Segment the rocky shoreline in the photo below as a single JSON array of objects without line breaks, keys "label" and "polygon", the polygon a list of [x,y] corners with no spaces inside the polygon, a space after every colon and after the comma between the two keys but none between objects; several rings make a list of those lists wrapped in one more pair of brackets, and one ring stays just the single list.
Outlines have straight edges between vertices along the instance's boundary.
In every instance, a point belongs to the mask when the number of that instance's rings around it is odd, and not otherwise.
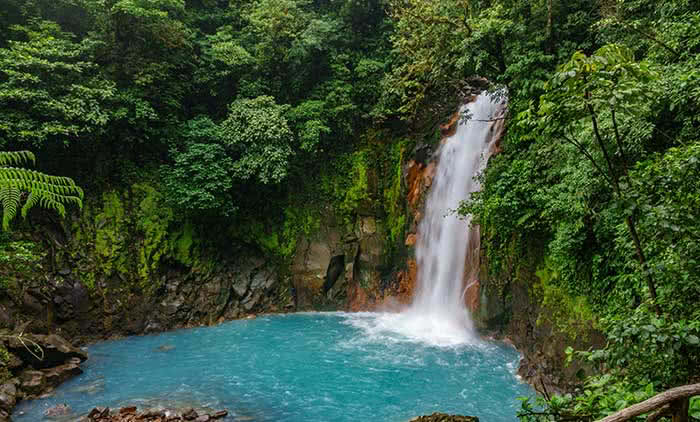
[{"label": "rocky shoreline", "polygon": [[435,413],[425,416],[417,417],[408,422],[479,422],[479,418],[477,417],[457,415],[453,415],[442,413]]},{"label": "rocky shoreline", "polygon": [[191,408],[184,409],[180,411],[167,409],[157,410],[146,410],[139,412],[135,406],[123,407],[118,410],[112,411],[108,408],[96,407],[86,416],[80,422],[181,422],[185,421],[198,422],[211,422],[225,418],[228,414],[228,410],[222,410],[205,413]]},{"label": "rocky shoreline", "polygon": [[83,372],[80,368],[80,364],[88,358],[87,353],[77,348],[61,337],[55,334],[49,335],[26,334],[21,330],[17,332],[0,331],[0,359],[3,363],[0,367],[0,422],[10,421],[10,415],[18,402],[39,397],[49,393],[65,381]]}]

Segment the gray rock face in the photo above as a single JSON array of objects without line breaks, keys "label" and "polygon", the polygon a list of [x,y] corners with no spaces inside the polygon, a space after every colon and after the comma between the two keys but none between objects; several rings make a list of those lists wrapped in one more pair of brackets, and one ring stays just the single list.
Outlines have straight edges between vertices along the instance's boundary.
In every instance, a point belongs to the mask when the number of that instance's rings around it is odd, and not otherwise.
[{"label": "gray rock face", "polygon": [[235,281],[233,285],[233,289],[235,293],[238,297],[242,297],[247,293],[250,282],[249,278],[244,277],[240,277]]},{"label": "gray rock face", "polygon": [[349,308],[348,292],[358,284],[366,287],[379,285],[380,269],[385,264],[384,255],[386,248],[386,234],[381,219],[372,215],[358,216],[351,225],[329,212],[321,221],[319,230],[312,235],[303,237],[298,241],[298,245],[291,268],[291,277],[298,299],[298,307],[302,309],[314,308],[326,309]]}]

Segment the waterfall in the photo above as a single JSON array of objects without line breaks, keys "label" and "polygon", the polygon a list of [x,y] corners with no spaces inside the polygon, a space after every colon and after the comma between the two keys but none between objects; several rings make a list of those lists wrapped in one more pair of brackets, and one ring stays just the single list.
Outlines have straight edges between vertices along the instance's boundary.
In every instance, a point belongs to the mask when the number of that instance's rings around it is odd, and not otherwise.
[{"label": "waterfall", "polygon": [[418,328],[425,333],[456,340],[468,341],[474,338],[473,326],[465,301],[465,293],[470,283],[476,282],[478,274],[479,236],[478,227],[469,228],[470,216],[460,218],[453,212],[462,200],[468,199],[471,193],[480,189],[479,183],[475,178],[485,167],[499,137],[502,120],[493,120],[501,117],[504,107],[502,101],[483,93],[474,101],[464,106],[460,112],[469,114],[469,119],[460,122],[454,135],[446,139],[438,152],[438,164],[431,188],[426,199],[424,215],[418,229],[418,240],[416,244],[416,255],[418,267],[418,284],[411,307],[406,312],[422,319]]},{"label": "waterfall", "polygon": [[417,269],[417,285],[411,305],[399,313],[381,313],[375,319],[364,321],[362,327],[370,337],[380,337],[395,340],[394,334],[398,334],[403,338],[439,346],[449,346],[473,343],[478,341],[465,301],[468,288],[478,282],[479,260],[479,227],[470,227],[470,217],[458,217],[454,211],[462,200],[468,199],[471,193],[480,189],[479,183],[475,178],[485,167],[488,159],[494,151],[502,132],[505,101],[498,95],[483,94],[461,108],[460,113],[469,115],[467,119],[461,119],[454,135],[444,140],[437,153],[437,169],[426,199],[424,213],[418,228],[416,247]]}]

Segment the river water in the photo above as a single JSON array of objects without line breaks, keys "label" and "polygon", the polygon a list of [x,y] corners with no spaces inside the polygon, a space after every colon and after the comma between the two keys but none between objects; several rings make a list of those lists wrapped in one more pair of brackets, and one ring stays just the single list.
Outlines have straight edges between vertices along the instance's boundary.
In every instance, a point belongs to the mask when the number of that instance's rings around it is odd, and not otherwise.
[{"label": "river water", "polygon": [[515,373],[520,354],[506,345],[477,341],[446,346],[407,337],[384,325],[388,315],[375,313],[301,313],[227,322],[217,326],[183,330],[98,343],[87,348],[91,358],[83,364],[85,373],[61,385],[52,397],[20,403],[12,417],[17,422],[50,421],[42,416],[46,408],[65,402],[80,416],[99,404],[113,408],[134,404],[142,408],[165,406],[228,409],[232,415],[226,420],[273,421],[406,421],[414,416],[437,411],[479,416],[485,422],[514,421],[518,404],[517,397],[532,394],[530,388],[518,380]]}]

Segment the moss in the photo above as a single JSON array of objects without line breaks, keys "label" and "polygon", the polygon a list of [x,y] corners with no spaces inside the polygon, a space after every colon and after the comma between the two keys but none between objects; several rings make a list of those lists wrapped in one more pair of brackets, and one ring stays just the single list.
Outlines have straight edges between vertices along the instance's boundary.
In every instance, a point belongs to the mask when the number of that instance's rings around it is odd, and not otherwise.
[{"label": "moss", "polygon": [[344,224],[351,225],[357,212],[361,207],[368,208],[372,207],[369,189],[369,179],[370,167],[369,162],[370,150],[365,149],[343,155],[332,162],[322,175],[320,184],[321,194],[329,199],[337,213],[343,220]]},{"label": "moss", "polygon": [[23,280],[39,278],[43,270],[41,262],[47,254],[38,243],[28,240],[12,239],[6,237],[0,240],[0,288],[13,291],[19,289]]},{"label": "moss", "polygon": [[386,211],[386,222],[390,244],[394,244],[403,237],[405,231],[406,221],[406,211],[402,194],[403,168],[404,156],[407,142],[407,139],[393,144],[390,152],[390,156],[388,161],[390,165],[389,180],[388,186],[384,190],[384,208]]},{"label": "moss", "polygon": [[8,351],[5,347],[4,345],[0,345],[0,366],[5,366],[9,363],[10,357],[10,355]]},{"label": "moss", "polygon": [[350,155],[351,170],[348,176],[350,184],[345,191],[344,197],[339,207],[342,214],[348,216],[354,213],[363,201],[369,200],[368,177],[368,163],[366,151],[360,151]]},{"label": "moss", "polygon": [[311,236],[320,228],[320,211],[312,204],[290,204],[285,207],[281,219],[276,221],[270,217],[265,222],[257,221],[251,221],[244,225],[237,225],[232,230],[232,236],[256,245],[265,252],[270,255],[285,261],[290,259],[296,251],[297,241],[301,235]]},{"label": "moss", "polygon": [[151,186],[143,184],[136,184],[131,187],[135,197],[140,199],[135,217],[136,223],[136,228],[139,232],[139,236],[143,239],[138,251],[138,274],[143,285],[147,286],[151,276],[158,268],[164,255],[169,254],[173,248],[169,230],[170,226],[174,219],[174,211],[165,205],[161,193]]},{"label": "moss", "polygon": [[318,212],[313,208],[308,206],[302,207],[296,207],[291,205],[286,208],[284,213],[285,217],[283,232],[283,236],[286,241],[284,252],[284,256],[290,256],[296,251],[296,244],[301,234],[309,236],[316,232],[320,227],[320,217]]},{"label": "moss", "polygon": [[4,345],[0,345],[0,385],[7,381],[11,379],[13,376],[8,367],[8,364],[10,360],[10,355],[8,351]]},{"label": "moss", "polygon": [[174,258],[179,262],[186,265],[193,265],[195,262],[193,248],[195,242],[194,237],[195,233],[194,226],[191,222],[186,222],[182,228],[182,230],[176,238],[174,250]]},{"label": "moss", "polygon": [[574,296],[568,293],[566,289],[558,285],[559,275],[550,264],[550,260],[546,259],[536,272],[539,282],[533,286],[533,292],[539,299],[543,309],[536,323],[540,324],[546,321],[559,331],[563,333],[567,333],[570,338],[575,339],[578,335],[585,334],[590,328],[595,327],[596,317],[584,296]]},{"label": "moss", "polygon": [[99,264],[99,269],[107,276],[117,273],[128,274],[129,270],[128,235],[128,222],[125,209],[124,201],[128,199],[128,194],[124,193],[122,199],[117,191],[112,191],[102,194],[102,211],[94,217],[95,235],[95,250]]},{"label": "moss", "polygon": [[[97,280],[107,278],[117,274],[124,280],[138,283],[142,289],[150,289],[162,264],[169,259],[193,267],[202,264],[198,246],[201,242],[192,223],[178,220],[173,209],[167,205],[163,194],[155,186],[145,183],[138,183],[123,191],[115,190],[103,193],[101,201],[92,201],[84,207],[84,220],[73,223],[72,251],[69,255],[79,268],[81,280],[86,287],[93,289]],[[86,251],[85,245],[94,245],[94,249],[89,247]],[[86,219],[93,224],[83,224]]]}]

